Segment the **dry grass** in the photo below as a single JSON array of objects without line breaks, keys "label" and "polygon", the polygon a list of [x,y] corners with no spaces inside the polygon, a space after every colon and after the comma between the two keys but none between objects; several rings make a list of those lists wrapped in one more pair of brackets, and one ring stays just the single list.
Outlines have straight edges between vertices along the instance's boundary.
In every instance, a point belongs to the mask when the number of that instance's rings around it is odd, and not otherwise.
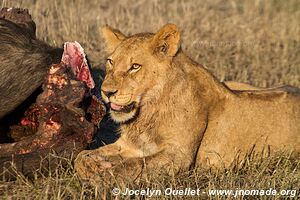
[{"label": "dry grass", "polygon": [[300,87],[300,28],[299,24],[300,18],[300,2],[296,0],[281,1],[277,0],[251,0],[247,1],[241,0],[199,0],[192,0],[188,1],[180,0],[173,1],[169,0],[162,1],[156,0],[149,1],[145,0],[136,1],[132,0],[123,1],[111,0],[55,0],[51,1],[45,0],[4,0],[0,0],[0,6],[19,6],[29,8],[37,25],[39,37],[53,44],[60,45],[65,41],[77,40],[83,45],[92,61],[93,67],[100,67],[104,61],[103,42],[98,28],[106,24],[116,27],[126,34],[131,34],[146,31],[154,32],[167,22],[174,22],[182,29],[182,45],[184,50],[194,59],[210,68],[220,80],[236,80],[250,83],[259,86],[274,86],[284,84],[289,84]]},{"label": "dry grass", "polygon": [[[37,25],[38,37],[54,45],[60,45],[65,41],[77,40],[82,44],[95,68],[102,68],[105,56],[102,39],[98,28],[105,24],[109,24],[119,29],[126,34],[131,34],[144,31],[155,31],[167,22],[175,23],[182,29],[182,44],[184,51],[197,61],[207,66],[221,80],[235,80],[263,87],[288,84],[300,87],[300,0],[250,0],[246,1],[242,0],[192,0],[188,1],[180,0],[149,1],[145,0],[136,1],[132,0],[123,1],[111,0],[52,0],[0,0],[0,6],[25,7],[29,9]],[[197,170],[174,177],[161,176],[160,178],[136,183],[127,183],[132,188],[142,188],[189,187],[205,190],[212,189],[234,189],[238,188],[247,189],[266,189],[270,188],[283,189],[300,189],[299,159],[289,159],[286,155],[267,159],[260,162],[250,162],[242,168],[219,173]],[[70,167],[58,169],[56,173],[44,178],[30,181],[20,175],[16,181],[11,183],[4,182],[0,184],[0,193],[4,198],[27,199],[82,199],[112,197],[110,192],[113,187],[113,183],[99,185],[97,189],[81,183],[77,178],[70,163]],[[243,197],[250,200],[254,197]]]},{"label": "dry grass", "polygon": [[[98,187],[94,187],[85,182],[81,182],[74,171],[71,161],[64,167],[60,166],[53,172],[47,175],[40,177],[40,176],[29,180],[19,173],[16,180],[10,182],[0,181],[0,194],[3,199],[53,199],[57,200],[64,199],[113,199],[117,197],[111,192],[115,187],[119,188],[124,192],[125,188],[136,189],[146,189],[159,190],[163,191],[167,188],[182,189],[187,188],[200,189],[200,196],[184,196],[184,198],[213,199],[232,199],[234,196],[218,196],[216,195],[208,196],[209,190],[228,189],[236,190],[240,189],[251,190],[267,190],[271,188],[277,191],[286,190],[296,190],[296,194],[289,196],[271,196],[272,199],[281,199],[293,197],[297,198],[299,194],[300,181],[299,179],[300,175],[299,171],[300,165],[300,161],[296,159],[292,159],[288,156],[283,154],[255,161],[246,159],[244,164],[239,167],[235,166],[225,171],[217,172],[207,170],[195,169],[188,172],[183,172],[174,176],[169,176],[162,174],[154,174],[148,173],[148,178],[138,180],[134,182],[125,180],[124,182],[99,182]],[[233,199],[268,199],[264,196],[238,196]],[[121,199],[136,199],[145,198],[145,196],[138,196],[120,195]],[[155,199],[166,199],[165,195],[157,195]],[[179,196],[167,196],[172,199],[183,199]]]}]

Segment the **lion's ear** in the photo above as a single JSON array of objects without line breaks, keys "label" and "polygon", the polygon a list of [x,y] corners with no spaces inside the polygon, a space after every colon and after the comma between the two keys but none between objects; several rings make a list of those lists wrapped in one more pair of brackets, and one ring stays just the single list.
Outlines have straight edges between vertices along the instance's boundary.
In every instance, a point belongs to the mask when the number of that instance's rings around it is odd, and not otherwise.
[{"label": "lion's ear", "polygon": [[176,25],[172,24],[167,24],[164,26],[155,34],[153,39],[151,43],[154,53],[159,54],[163,54],[169,57],[173,57],[177,52],[180,46],[180,34],[179,30]]},{"label": "lion's ear", "polygon": [[126,36],[118,30],[111,27],[107,25],[101,29],[103,37],[105,41],[106,45],[106,50],[108,53],[112,53],[121,42],[125,39],[126,39]]}]

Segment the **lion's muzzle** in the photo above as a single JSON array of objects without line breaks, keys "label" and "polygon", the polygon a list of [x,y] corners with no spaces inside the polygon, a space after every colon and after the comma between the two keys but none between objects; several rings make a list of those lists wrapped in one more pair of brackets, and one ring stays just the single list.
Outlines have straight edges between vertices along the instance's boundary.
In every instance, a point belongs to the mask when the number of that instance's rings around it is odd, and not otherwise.
[{"label": "lion's muzzle", "polygon": [[131,103],[132,97],[132,95],[128,94],[126,95],[114,95],[110,97],[109,96],[109,101],[116,104],[120,105],[124,105],[125,106]]}]

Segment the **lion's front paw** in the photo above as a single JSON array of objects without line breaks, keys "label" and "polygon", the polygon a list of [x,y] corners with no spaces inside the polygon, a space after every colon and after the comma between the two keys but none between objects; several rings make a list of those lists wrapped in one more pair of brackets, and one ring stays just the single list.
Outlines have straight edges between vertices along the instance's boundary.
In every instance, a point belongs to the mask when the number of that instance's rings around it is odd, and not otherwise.
[{"label": "lion's front paw", "polygon": [[112,167],[113,166],[111,162],[106,159],[105,157],[100,155],[98,151],[93,150],[87,151],[89,150],[86,150],[79,153],[74,162],[74,167],[78,174],[82,179],[94,179],[94,178],[99,176],[104,170]]}]

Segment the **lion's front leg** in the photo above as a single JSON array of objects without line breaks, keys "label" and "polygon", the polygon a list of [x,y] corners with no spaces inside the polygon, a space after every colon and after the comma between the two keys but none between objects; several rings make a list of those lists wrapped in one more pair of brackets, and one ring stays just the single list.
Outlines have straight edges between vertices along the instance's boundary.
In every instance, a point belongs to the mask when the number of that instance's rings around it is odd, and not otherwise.
[{"label": "lion's front leg", "polygon": [[176,159],[174,154],[162,151],[154,154],[150,156],[142,157],[124,157],[121,155],[111,155],[107,156],[101,155],[99,151],[93,150],[95,151],[85,151],[79,154],[75,161],[75,168],[79,176],[83,179],[92,181],[107,180],[105,181],[114,180],[134,180],[141,176],[146,176],[149,171],[157,173],[165,172],[171,174],[176,173],[182,169],[188,169],[189,163],[180,161]]},{"label": "lion's front leg", "polygon": [[74,162],[74,167],[77,172],[81,178],[86,179],[93,179],[93,177],[97,177],[97,173],[98,174],[104,170],[110,168],[115,165],[119,164],[122,160],[121,153],[124,152],[124,148],[121,141],[118,140],[117,142],[105,146],[94,150],[85,150],[79,153],[76,158]]},{"label": "lion's front leg", "polygon": [[74,163],[75,169],[81,178],[86,179],[93,179],[103,174],[104,171],[115,169],[118,166],[124,165],[125,161],[131,158],[140,157],[140,150],[133,145],[125,139],[121,137],[119,140],[112,144],[107,145],[102,147],[95,150],[87,150],[83,151],[78,154]]},{"label": "lion's front leg", "polygon": [[75,164],[75,168],[78,174],[81,179],[88,180],[92,182],[97,182],[101,180],[109,181],[114,180],[124,180],[128,179],[133,180],[141,174],[143,167],[143,159],[139,158],[129,158],[125,159],[120,156],[109,156],[107,157],[99,155],[84,155],[86,156],[77,158]]},{"label": "lion's front leg", "polygon": [[97,150],[93,150],[87,151],[88,150],[81,152],[77,157],[74,163],[74,167],[81,179],[94,180],[98,179],[100,175],[102,175],[103,171],[104,171],[113,167],[121,163],[122,162],[122,158],[118,155],[114,156],[105,156],[101,154]]}]

